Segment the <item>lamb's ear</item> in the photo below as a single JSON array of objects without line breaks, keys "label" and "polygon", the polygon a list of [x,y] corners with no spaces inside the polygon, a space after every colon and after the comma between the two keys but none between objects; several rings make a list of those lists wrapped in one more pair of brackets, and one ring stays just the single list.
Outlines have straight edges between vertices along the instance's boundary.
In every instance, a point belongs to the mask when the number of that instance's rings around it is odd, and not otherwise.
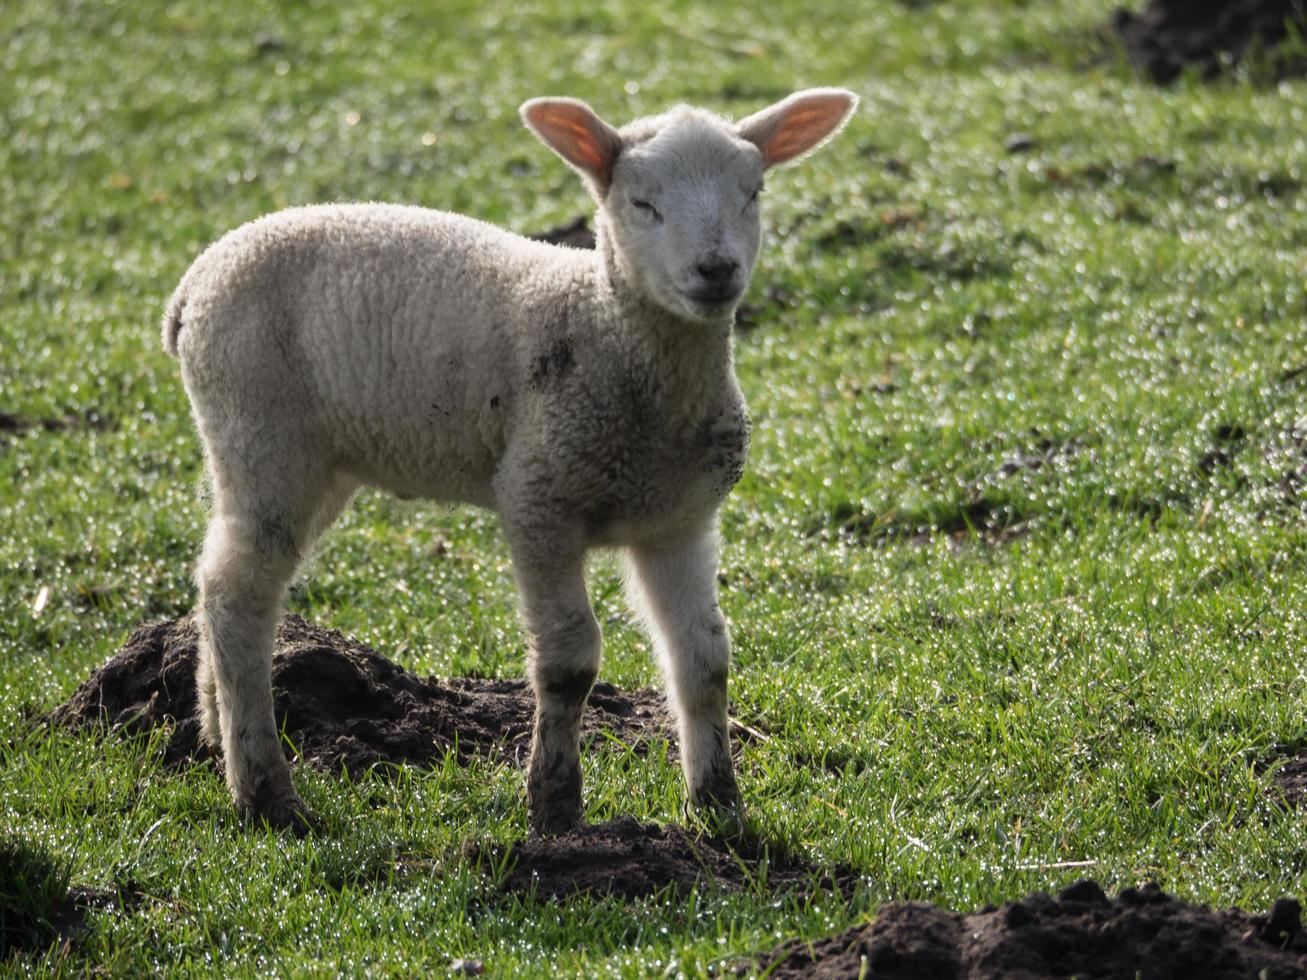
[{"label": "lamb's ear", "polygon": [[740,137],[756,145],[762,154],[764,169],[796,160],[816,148],[842,128],[858,104],[858,97],[847,89],[821,88],[798,92],[775,104],[748,117],[737,124],[737,132]]},{"label": "lamb's ear", "polygon": [[536,98],[526,102],[519,108],[522,119],[535,135],[590,181],[599,197],[604,197],[611,183],[613,165],[621,148],[621,139],[616,130],[604,121],[584,102],[568,98]]}]

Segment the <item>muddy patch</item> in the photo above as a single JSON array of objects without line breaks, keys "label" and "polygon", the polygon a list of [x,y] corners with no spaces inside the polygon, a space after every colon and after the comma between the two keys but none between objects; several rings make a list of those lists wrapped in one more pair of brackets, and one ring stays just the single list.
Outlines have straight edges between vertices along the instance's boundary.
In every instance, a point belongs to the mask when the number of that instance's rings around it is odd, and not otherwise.
[{"label": "muddy patch", "polygon": [[1268,786],[1268,790],[1274,802],[1294,809],[1307,805],[1307,755],[1299,751],[1257,766],[1258,772],[1263,772],[1272,765],[1277,766]]},{"label": "muddy patch", "polygon": [[1216,470],[1230,466],[1248,439],[1248,431],[1236,421],[1219,424],[1211,433],[1211,445],[1198,459],[1198,468],[1205,474],[1210,474]]},{"label": "muddy patch", "polygon": [[[452,749],[463,762],[477,754],[513,760],[525,756],[530,737],[535,698],[524,680],[423,678],[399,666],[352,638],[289,614],[277,628],[273,678],[276,719],[305,762],[323,770],[359,774],[380,763],[430,766]],[[101,667],[49,716],[53,722],[78,731],[102,727],[125,734],[138,734],[165,727],[171,729],[164,750],[165,763],[174,765],[211,758],[213,753],[200,742],[195,685],[198,634],[192,617],[143,624],[133,632],[121,650]],[[670,739],[671,727],[662,694],[648,689],[627,691],[599,682],[591,693],[583,724],[583,739],[614,738],[643,753],[651,741]]]},{"label": "muddy patch", "polygon": [[682,894],[694,887],[736,890],[761,887],[776,893],[836,889],[850,894],[858,879],[851,871],[827,872],[800,860],[753,843],[733,845],[711,836],[696,836],[681,827],[644,824],[629,816],[609,822],[583,827],[558,837],[535,837],[506,847],[498,845],[473,850],[470,856],[488,871],[502,867],[509,869],[499,888],[506,893],[532,894],[540,900],[555,900],[583,894],[631,899],[666,893]]},{"label": "muddy patch", "polygon": [[891,903],[881,907],[874,922],[822,941],[790,941],[763,959],[760,971],[772,978],[816,977],[936,978],[940,980],[1057,977],[1201,980],[1208,978],[1259,977],[1276,980],[1307,976],[1307,941],[1301,928],[1299,903],[1290,899],[1277,900],[1268,916],[1250,916],[1237,910],[1215,911],[1175,899],[1154,885],[1124,889],[1114,901],[1093,881],[1081,881],[1053,897],[1042,893],[966,916],[924,903]]},{"label": "muddy patch", "polygon": [[1111,32],[1120,40],[1134,69],[1162,85],[1173,81],[1187,68],[1192,68],[1205,78],[1216,77],[1230,67],[1250,58],[1262,60],[1267,73],[1274,77],[1305,72],[1307,60],[1287,42],[1307,34],[1307,8],[1298,0],[1151,0],[1137,13],[1120,8],[1112,19]]},{"label": "muddy patch", "polygon": [[1275,433],[1264,451],[1264,458],[1277,475],[1274,488],[1283,504],[1300,507],[1307,489],[1307,426],[1300,422]]},{"label": "muddy patch", "polygon": [[884,209],[873,215],[859,215],[838,219],[816,234],[814,243],[824,249],[841,250],[875,244],[896,231],[905,228],[925,229],[926,221],[920,208],[910,205]]},{"label": "muddy patch", "polygon": [[30,432],[60,432],[72,430],[110,431],[116,428],[114,420],[93,410],[88,410],[80,413],[70,412],[62,416],[54,417],[31,418],[0,411],[0,447],[9,439],[18,437]]},{"label": "muddy patch", "polygon": [[1026,534],[1040,515],[1029,510],[1029,497],[1008,485],[1027,474],[1056,472],[1067,467],[1084,446],[1078,437],[1059,441],[1040,437],[1033,445],[1005,456],[997,469],[974,480],[966,489],[961,499],[918,511],[893,511],[876,514],[868,513],[849,504],[838,505],[832,512],[828,521],[810,528],[810,533],[817,533],[824,526],[833,525],[841,538],[860,545],[879,546],[907,541],[917,544],[928,544],[938,535],[944,535],[956,548],[974,542],[996,548]]},{"label": "muddy patch", "polygon": [[1014,501],[978,490],[972,490],[961,501],[932,513],[899,513],[871,514],[846,506],[837,507],[830,516],[841,538],[866,546],[883,546],[907,541],[919,545],[929,544],[938,535],[943,535],[957,548],[974,541],[992,547],[999,547],[1026,533],[1029,528],[1027,517]]}]

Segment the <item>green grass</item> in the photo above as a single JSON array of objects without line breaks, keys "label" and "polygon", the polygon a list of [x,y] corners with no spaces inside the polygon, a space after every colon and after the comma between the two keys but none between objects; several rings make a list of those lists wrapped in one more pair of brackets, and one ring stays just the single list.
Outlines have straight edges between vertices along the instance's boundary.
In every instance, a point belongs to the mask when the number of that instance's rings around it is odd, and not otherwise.
[{"label": "green grass", "polygon": [[[1136,82],[1096,37],[1114,2],[983,3],[771,4],[746,18],[721,6],[620,3],[579,15],[560,2],[235,4],[16,0],[0,7],[0,413],[70,422],[0,439],[0,825],[47,874],[141,896],[91,916],[86,936],[0,963],[1,971],[439,973],[452,957],[481,957],[496,975],[699,973],[794,936],[820,936],[866,918],[887,898],[925,898],[965,909],[1093,874],[1110,888],[1152,879],[1188,899],[1263,909],[1274,895],[1307,893],[1307,815],[1278,807],[1267,793],[1275,759],[1307,742],[1307,371],[1306,86],[1230,80],[1158,89]],[[759,325],[740,334],[737,365],[756,423],[749,473],[724,507],[723,597],[736,640],[732,695],[742,717],[772,736],[745,749],[741,783],[760,834],[819,863],[849,863],[868,878],[853,900],[729,895],[543,906],[495,896],[463,855],[468,843],[511,840],[526,831],[520,772],[492,762],[357,782],[300,772],[299,786],[329,829],[308,841],[241,830],[212,770],[163,771],[153,747],[34,731],[26,719],[58,702],[144,618],[181,614],[194,600],[188,572],[202,536],[201,458],[177,372],[157,341],[161,305],[189,261],[220,232],[272,208],[320,200],[385,199],[454,209],[531,231],[587,208],[579,182],[518,124],[517,104],[535,94],[576,94],[617,122],[685,100],[740,116],[807,84],[847,84],[865,98],[857,120],[819,156],[770,180],[765,209],[770,238],[752,293]],[[418,672],[519,675],[524,660],[505,548],[491,515],[408,506],[368,493],[345,516],[288,602],[293,611],[352,633]],[[601,748],[584,759],[589,818],[678,819],[683,793],[674,764]],[[613,562],[596,560],[591,583],[606,637],[604,678],[627,686],[657,682],[647,648],[621,602]],[[1034,144],[1010,153],[1004,141],[1021,132]]]}]

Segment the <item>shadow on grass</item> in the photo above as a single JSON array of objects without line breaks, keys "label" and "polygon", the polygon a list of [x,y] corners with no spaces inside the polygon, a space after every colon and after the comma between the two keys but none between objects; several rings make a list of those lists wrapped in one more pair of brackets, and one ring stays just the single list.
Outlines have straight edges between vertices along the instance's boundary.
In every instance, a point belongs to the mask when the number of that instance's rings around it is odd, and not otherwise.
[{"label": "shadow on grass", "polygon": [[15,954],[41,952],[57,942],[72,940],[86,931],[84,905],[69,888],[70,873],[65,865],[43,849],[18,836],[0,836],[0,961]]},{"label": "shadow on grass", "polygon": [[762,840],[748,825],[733,833],[701,833],[675,825],[646,824],[626,815],[607,822],[583,826],[556,837],[533,837],[508,845],[493,843],[470,846],[466,856],[495,878],[495,891],[547,901],[559,901],[582,895],[633,899],[671,894],[682,895],[692,889],[752,891],[764,894],[830,892],[851,895],[861,878],[848,867],[821,868],[788,851],[782,844]]}]

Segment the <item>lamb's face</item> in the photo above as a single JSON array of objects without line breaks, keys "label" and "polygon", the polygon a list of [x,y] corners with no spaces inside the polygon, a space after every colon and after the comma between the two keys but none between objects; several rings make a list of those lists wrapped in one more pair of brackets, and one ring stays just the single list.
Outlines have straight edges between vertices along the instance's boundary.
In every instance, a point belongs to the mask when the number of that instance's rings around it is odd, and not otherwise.
[{"label": "lamb's face", "polygon": [[650,132],[637,123],[622,132],[623,148],[613,167],[611,184],[600,203],[609,238],[623,268],[652,301],[677,315],[695,320],[715,320],[731,314],[748,285],[760,244],[759,198],[764,180],[761,151],[708,115],[686,111],[666,117]]},{"label": "lamb's face", "polygon": [[749,282],[759,244],[758,198],[764,170],[796,161],[840,129],[858,104],[854,93],[832,88],[801,91],[735,124],[705,111],[682,106],[664,115],[635,121],[618,132],[583,103],[569,98],[532,99],[522,105],[521,114],[530,129],[582,175],[600,205],[607,247],[619,264],[623,274],[657,304],[685,318],[708,321],[730,316]]}]

